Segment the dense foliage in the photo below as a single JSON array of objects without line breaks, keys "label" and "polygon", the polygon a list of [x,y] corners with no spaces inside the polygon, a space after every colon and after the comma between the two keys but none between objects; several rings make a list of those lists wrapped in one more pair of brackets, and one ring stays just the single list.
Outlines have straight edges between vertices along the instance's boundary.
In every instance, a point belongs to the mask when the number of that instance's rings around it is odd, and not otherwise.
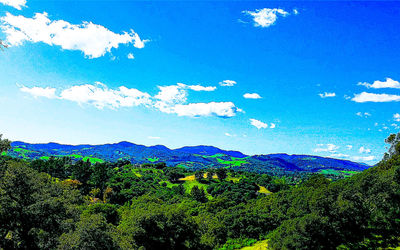
[{"label": "dense foliage", "polygon": [[400,243],[400,135],[392,135],[386,141],[392,145],[390,151],[378,165],[348,178],[334,181],[322,175],[306,175],[299,178],[280,178],[263,174],[233,171],[229,169],[209,169],[193,172],[181,167],[168,167],[162,163],[133,165],[128,161],[107,162],[73,161],[69,157],[42,159],[27,161],[6,156],[0,156],[0,248],[7,249],[225,249],[234,249],[266,239],[270,249],[353,249],[397,247]]}]

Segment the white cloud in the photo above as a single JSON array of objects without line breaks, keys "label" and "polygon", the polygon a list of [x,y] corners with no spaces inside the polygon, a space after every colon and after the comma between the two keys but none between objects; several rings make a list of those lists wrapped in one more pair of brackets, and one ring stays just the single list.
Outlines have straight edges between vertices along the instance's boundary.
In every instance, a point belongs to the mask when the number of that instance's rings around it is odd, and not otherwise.
[{"label": "white cloud", "polygon": [[339,146],[337,146],[333,144],[317,144],[317,148],[314,149],[314,152],[326,152],[335,153],[338,148],[339,150]]},{"label": "white cloud", "polygon": [[75,102],[81,105],[84,104],[89,104],[94,106],[99,109],[103,109],[105,107],[113,108],[126,107],[130,107],[142,105],[150,105],[151,103],[150,95],[133,88],[127,88],[123,86],[120,87],[116,90],[110,89],[105,85],[99,82],[94,85],[88,84],[80,85],[76,85],[66,89],[62,90],[59,96],[55,95],[56,89],[52,88],[37,88],[39,87],[28,88],[24,86],[20,87],[21,91],[25,92],[37,97],[37,96],[49,98],[56,98]]},{"label": "white cloud", "polygon": [[355,161],[361,161],[363,162],[367,161],[371,161],[375,159],[375,156],[354,156],[350,158]]},{"label": "white cloud", "polygon": [[299,11],[297,9],[293,9],[293,14],[297,15],[298,13],[299,15]]},{"label": "white cloud", "polygon": [[1,3],[5,5],[13,7],[19,10],[21,10],[21,7],[26,7],[26,2],[28,1],[24,0],[0,0],[0,4]]},{"label": "white cloud", "polygon": [[139,48],[144,48],[144,43],[148,40],[141,40],[138,34],[132,30],[128,33],[124,32],[120,34],[115,33],[100,25],[94,24],[91,22],[83,22],[82,24],[76,25],[63,20],[55,20],[53,21],[48,18],[48,13],[36,13],[33,18],[27,18],[21,15],[15,16],[9,13],[0,19],[1,23],[0,27],[6,36],[6,42],[12,46],[18,46],[26,41],[34,43],[42,42],[52,46],[53,45],[61,46],[62,49],[69,50],[79,50],[83,52],[86,57],[93,58],[97,58],[102,56],[113,48],[118,48],[120,44],[128,44],[133,43],[134,47]]},{"label": "white cloud", "polygon": [[276,124],[275,123],[271,123],[270,126],[271,130],[272,129],[276,127]]},{"label": "white cloud", "polygon": [[161,139],[161,137],[155,136],[148,136],[148,139],[156,140]]},{"label": "white cloud", "polygon": [[133,54],[134,53],[129,53],[127,56],[128,59],[134,59],[135,58]]},{"label": "white cloud", "polygon": [[236,135],[235,134],[225,133],[225,136],[232,137],[236,137]]},{"label": "white cloud", "polygon": [[355,94],[354,96],[351,100],[355,102],[361,103],[368,102],[396,102],[400,101],[400,97],[399,95],[381,94],[370,93],[366,92],[363,92],[359,94]]},{"label": "white cloud", "polygon": [[276,21],[279,15],[283,17],[285,17],[290,14],[289,13],[282,9],[274,8],[272,9],[268,8],[265,8],[261,9],[257,9],[254,11],[243,11],[243,13],[249,15],[253,17],[254,25],[256,27],[264,27],[262,28],[268,27],[274,24]]},{"label": "white cloud", "polygon": [[40,87],[35,87],[29,88],[22,85],[17,85],[20,89],[20,91],[27,93],[31,95],[36,98],[39,97],[43,97],[51,99],[56,98],[57,98],[56,93],[55,95],[56,89],[54,88],[48,87],[44,88]]},{"label": "white cloud", "polygon": [[222,85],[220,86],[233,86],[237,84],[237,82],[232,80],[224,80],[218,84]]},{"label": "white cloud", "polygon": [[255,119],[250,119],[250,121],[251,125],[255,126],[258,129],[264,128],[268,128],[268,124]]},{"label": "white cloud", "polygon": [[364,153],[368,154],[371,153],[371,149],[366,148],[362,146],[362,147],[359,148],[359,153]]},{"label": "white cloud", "polygon": [[400,122],[400,114],[399,113],[395,113],[393,116],[393,120],[399,122]]},{"label": "white cloud", "polygon": [[226,118],[234,117],[239,110],[232,102],[210,102],[208,103],[199,103],[179,104],[174,106],[169,110],[173,111],[170,113],[175,113],[179,116],[199,117],[202,116],[216,116]]},{"label": "white cloud", "polygon": [[180,104],[186,102],[187,98],[187,92],[185,89],[186,85],[178,83],[177,85],[163,86],[159,86],[157,87],[161,90],[160,91],[155,97],[157,99],[161,102],[167,105]]},{"label": "white cloud", "polygon": [[366,86],[364,87],[377,89],[384,88],[393,88],[400,89],[400,82],[394,80],[390,78],[386,78],[386,80],[384,81],[380,81],[378,80],[373,82],[373,84],[372,84],[365,82],[360,82],[356,85]]},{"label": "white cloud", "polygon": [[258,99],[262,98],[259,94],[255,93],[245,93],[243,96],[244,98],[249,99]]},{"label": "white cloud", "polygon": [[209,88],[198,85],[187,85],[179,83],[177,85],[165,86],[157,86],[160,90],[158,94],[153,97],[146,93],[133,88],[129,88],[122,86],[116,89],[110,89],[104,84],[98,82],[94,85],[88,84],[80,85],[76,85],[66,89],[62,90],[60,94],[56,96],[56,89],[47,87],[47,88],[34,87],[30,88],[23,86],[19,86],[20,90],[30,94],[35,97],[57,98],[58,99],[73,101],[79,104],[89,104],[94,106],[99,109],[106,107],[113,109],[123,107],[130,107],[142,105],[149,107],[153,107],[165,113],[174,114],[181,116],[197,117],[204,116],[215,116],[225,118],[229,118],[234,116],[239,112],[244,112],[231,102],[186,103],[188,94],[187,90],[194,86],[197,90],[198,87]]},{"label": "white cloud", "polygon": [[339,153],[335,153],[337,154],[331,154],[330,157],[337,158],[348,158],[349,156],[350,155]]},{"label": "white cloud", "polygon": [[336,93],[331,93],[326,92],[318,94],[321,98],[335,97],[336,95]]},{"label": "white cloud", "polygon": [[346,145],[346,147],[349,151],[350,150],[354,147],[351,145]]},{"label": "white cloud", "polygon": [[212,91],[216,90],[217,87],[213,86],[209,86],[193,85],[187,85],[187,89],[188,88],[195,91]]},{"label": "white cloud", "polygon": [[360,117],[365,117],[366,118],[370,116],[371,116],[371,114],[367,112],[361,113],[363,112],[357,112],[356,115]]}]

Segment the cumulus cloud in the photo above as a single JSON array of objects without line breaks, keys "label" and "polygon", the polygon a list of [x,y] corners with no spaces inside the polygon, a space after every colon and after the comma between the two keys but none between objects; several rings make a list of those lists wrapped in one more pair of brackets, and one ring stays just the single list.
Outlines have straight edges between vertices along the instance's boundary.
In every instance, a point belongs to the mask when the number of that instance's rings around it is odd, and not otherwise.
[{"label": "cumulus cloud", "polygon": [[255,93],[245,93],[243,96],[244,98],[249,99],[258,99],[262,98],[259,94]]},{"label": "cumulus cloud", "polygon": [[[255,28],[256,27],[260,27],[265,28],[270,26],[274,24],[279,16],[285,17],[290,14],[286,11],[282,9],[276,8],[271,9],[269,8],[265,8],[261,9],[257,9],[254,11],[248,11],[248,10],[241,12],[247,15],[250,15],[253,19]],[[296,14],[298,13],[296,9]]]},{"label": "cumulus cloud", "polygon": [[351,100],[355,102],[361,103],[368,102],[396,102],[400,101],[400,95],[383,94],[379,94],[364,92],[363,92],[359,94],[355,94],[353,98]]},{"label": "cumulus cloud", "polygon": [[400,89],[400,82],[394,80],[390,78],[386,78],[386,80],[385,81],[381,81],[377,80],[372,83],[372,84],[365,82],[359,82],[358,85],[364,86],[368,88],[380,89],[381,88],[393,88]]},{"label": "cumulus cloud", "polygon": [[396,122],[400,122],[400,114],[399,113],[395,113],[393,116],[393,120],[398,121]]},{"label": "cumulus cloud", "polygon": [[56,89],[54,88],[48,87],[44,88],[40,87],[35,87],[29,88],[22,85],[17,85],[20,89],[20,91],[27,93],[31,95],[36,98],[41,97],[49,98],[50,99],[57,98],[56,93],[55,95]]},{"label": "cumulus cloud", "polygon": [[359,148],[359,153],[364,153],[368,154],[371,153],[371,149],[366,148],[362,146],[362,147]]},{"label": "cumulus cloud", "polygon": [[331,93],[326,92],[318,94],[321,98],[335,97],[336,95],[336,93]]},{"label": "cumulus cloud", "polygon": [[66,89],[61,90],[59,95],[56,94],[56,89],[48,87],[46,88],[34,87],[30,88],[20,85],[20,90],[29,94],[35,97],[55,98],[59,99],[72,101],[81,104],[89,104],[94,106],[99,109],[106,107],[114,109],[122,107],[130,107],[142,105],[148,107],[153,107],[165,113],[176,114],[179,116],[198,117],[205,116],[215,116],[225,118],[229,118],[234,116],[239,112],[244,112],[231,102],[187,103],[188,89],[195,89],[195,91],[212,91],[207,88],[200,85],[187,85],[179,83],[177,85],[163,86],[158,86],[160,91],[153,97],[147,93],[138,90],[133,88],[129,88],[122,86],[116,89],[111,89],[98,81],[95,85],[90,84],[76,85]]},{"label": "cumulus cloud", "polygon": [[133,53],[129,53],[127,56],[128,59],[134,59],[134,57]]},{"label": "cumulus cloud", "polygon": [[237,82],[232,80],[224,80],[218,84],[220,84],[220,86],[229,86],[229,87],[233,86],[237,84]]},{"label": "cumulus cloud", "polygon": [[258,120],[254,119],[250,119],[250,121],[251,125],[255,126],[258,129],[264,128],[268,128],[268,124]]},{"label": "cumulus cloud", "polygon": [[56,98],[64,100],[68,100],[80,104],[89,104],[94,106],[99,109],[103,109],[105,107],[113,108],[126,107],[130,107],[142,105],[150,105],[151,103],[150,95],[133,88],[129,88],[122,86],[115,90],[109,88],[105,85],[99,82],[94,85],[88,84],[80,85],[76,85],[66,89],[62,90],[60,94],[56,96],[56,89],[47,87],[45,88],[34,87],[30,88],[23,86],[19,87],[21,91],[28,93],[36,97]]},{"label": "cumulus cloud", "polygon": [[317,146],[313,151],[317,153],[319,152],[323,152],[336,153],[336,150],[339,149],[339,146],[332,144],[317,144]]},{"label": "cumulus cloud", "polygon": [[139,48],[143,48],[145,44],[148,40],[141,40],[138,34],[132,30],[119,34],[115,33],[104,27],[90,22],[86,22],[76,25],[63,20],[50,20],[47,13],[36,13],[33,18],[27,18],[21,15],[15,16],[9,13],[0,19],[1,23],[0,28],[6,36],[6,42],[11,46],[17,46],[22,45],[24,41],[35,43],[42,42],[51,46],[54,45],[59,46],[63,49],[68,50],[77,50],[81,51],[89,58],[97,58],[102,56],[109,52],[114,48],[118,48],[120,44],[129,44],[133,43],[134,47]]},{"label": "cumulus cloud", "polygon": [[0,0],[0,4],[1,3],[8,6],[14,7],[16,9],[20,10],[23,8],[21,7],[26,7],[26,2],[28,1],[24,0]]},{"label": "cumulus cloud", "polygon": [[271,130],[272,129],[276,127],[276,124],[275,123],[271,123],[270,126]]}]

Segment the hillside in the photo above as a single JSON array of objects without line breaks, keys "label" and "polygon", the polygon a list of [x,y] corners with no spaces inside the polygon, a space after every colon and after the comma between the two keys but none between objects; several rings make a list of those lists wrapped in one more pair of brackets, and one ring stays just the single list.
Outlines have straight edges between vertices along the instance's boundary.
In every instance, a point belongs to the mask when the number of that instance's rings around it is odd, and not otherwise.
[{"label": "hillside", "polygon": [[349,175],[366,169],[370,166],[345,160],[306,155],[294,155],[280,154],[258,155],[249,156],[237,151],[229,151],[210,146],[200,146],[184,147],[176,149],[170,149],[162,145],[150,146],[149,147],[128,142],[122,142],[113,144],[95,145],[78,145],[76,146],[53,143],[41,144],[33,144],[22,142],[12,142],[12,149],[7,153],[11,156],[23,159],[48,159],[51,157],[70,157],[75,160],[88,160],[93,163],[100,162],[116,162],[120,160],[127,160],[134,164],[138,164],[164,162],[169,166],[176,166],[183,167],[190,170],[195,170],[209,168],[229,168],[235,170],[239,170],[277,175],[282,175],[295,172],[314,173],[321,173],[335,175]]}]

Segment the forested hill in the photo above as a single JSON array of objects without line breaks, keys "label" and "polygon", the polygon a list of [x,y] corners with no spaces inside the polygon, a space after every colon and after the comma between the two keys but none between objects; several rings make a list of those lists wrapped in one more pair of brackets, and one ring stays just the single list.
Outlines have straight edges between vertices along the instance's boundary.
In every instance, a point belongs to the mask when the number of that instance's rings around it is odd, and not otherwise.
[{"label": "forested hill", "polygon": [[122,142],[113,144],[95,145],[78,145],[76,146],[53,143],[43,144],[33,144],[21,142],[12,142],[12,149],[8,151],[8,155],[23,159],[48,159],[51,157],[70,157],[75,160],[88,160],[93,163],[100,162],[116,162],[120,160],[127,160],[134,164],[138,164],[164,162],[169,166],[177,166],[192,170],[204,169],[212,167],[217,168],[225,167],[230,169],[272,174],[273,175],[284,175],[288,173],[298,172],[313,173],[321,173],[335,175],[343,175],[350,174],[361,171],[370,167],[366,165],[345,160],[306,155],[294,155],[280,154],[258,155],[249,156],[237,151],[229,151],[210,146],[191,146],[174,149],[170,149],[162,145],[150,146],[149,147],[128,142]]}]

